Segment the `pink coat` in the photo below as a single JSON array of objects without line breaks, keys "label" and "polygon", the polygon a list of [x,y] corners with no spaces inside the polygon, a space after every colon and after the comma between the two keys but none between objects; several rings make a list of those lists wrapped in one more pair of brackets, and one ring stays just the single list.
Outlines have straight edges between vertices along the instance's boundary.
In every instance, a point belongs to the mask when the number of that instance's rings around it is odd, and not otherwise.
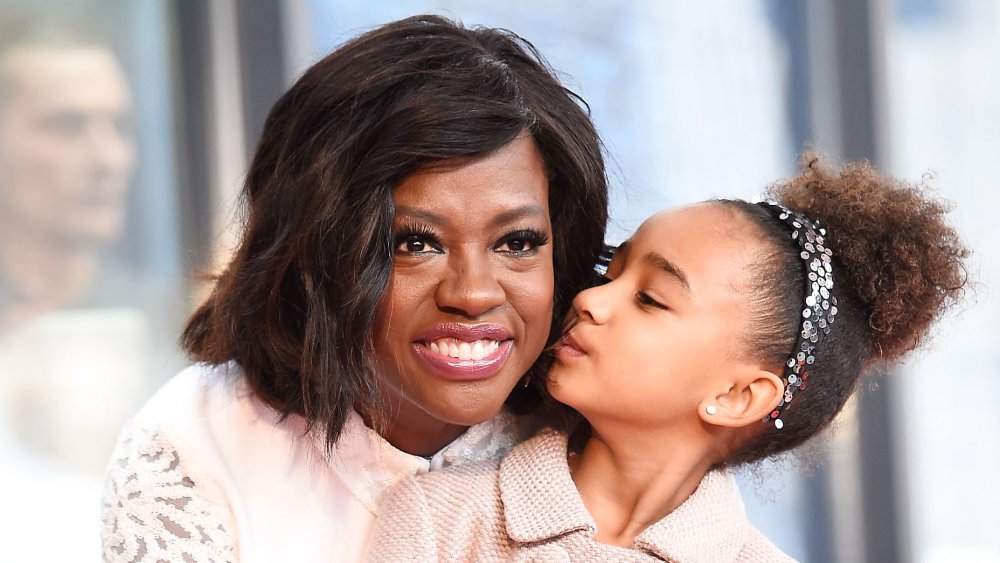
[{"label": "pink coat", "polygon": [[565,435],[549,429],[516,447],[502,462],[475,463],[404,481],[384,497],[367,560],[381,563],[403,561],[423,562],[558,561],[665,561],[690,563],[755,562],[793,562],[749,523],[735,482],[727,472],[713,471],[705,476],[694,494],[673,512],[641,533],[630,549],[594,542],[595,525],[570,476]]}]

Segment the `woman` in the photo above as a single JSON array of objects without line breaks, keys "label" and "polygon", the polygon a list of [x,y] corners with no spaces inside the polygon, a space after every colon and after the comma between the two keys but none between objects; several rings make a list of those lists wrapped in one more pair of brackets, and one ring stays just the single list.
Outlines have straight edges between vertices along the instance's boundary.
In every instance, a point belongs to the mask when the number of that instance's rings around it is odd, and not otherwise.
[{"label": "woman", "polygon": [[182,342],[196,364],[167,384],[124,430],[110,467],[104,511],[104,557],[109,560],[357,560],[362,557],[381,492],[402,477],[469,460],[499,458],[520,438],[521,423],[500,410],[505,401],[517,412],[530,411],[538,397],[531,377],[542,349],[557,335],[552,320],[563,317],[574,295],[589,282],[607,221],[607,189],[599,139],[578,98],[562,87],[533,47],[509,31],[465,28],[437,16],[419,16],[383,26],[354,39],[309,69],[272,108],[245,182],[246,224],[241,244],[209,299],[190,320]]}]

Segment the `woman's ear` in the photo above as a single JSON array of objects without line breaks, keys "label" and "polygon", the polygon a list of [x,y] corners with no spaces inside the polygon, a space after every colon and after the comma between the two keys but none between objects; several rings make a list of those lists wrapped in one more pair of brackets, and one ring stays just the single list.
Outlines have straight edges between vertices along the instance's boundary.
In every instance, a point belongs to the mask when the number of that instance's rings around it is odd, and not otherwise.
[{"label": "woman's ear", "polygon": [[777,375],[767,370],[748,368],[729,381],[729,386],[716,395],[702,402],[699,409],[699,416],[704,423],[717,426],[740,428],[762,420],[777,406],[783,396],[784,386],[782,379]]}]

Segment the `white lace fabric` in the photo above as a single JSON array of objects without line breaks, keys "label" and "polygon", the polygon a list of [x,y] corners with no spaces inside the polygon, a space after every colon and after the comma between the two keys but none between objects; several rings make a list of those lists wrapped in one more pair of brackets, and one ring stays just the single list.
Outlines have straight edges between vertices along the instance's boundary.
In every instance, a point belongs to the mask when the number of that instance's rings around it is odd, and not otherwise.
[{"label": "white lace fabric", "polygon": [[358,414],[352,412],[334,449],[328,455],[322,433],[308,431],[304,419],[294,415],[283,419],[248,390],[237,366],[196,365],[186,369],[161,388],[123,432],[109,466],[104,497],[102,535],[104,560],[117,563],[240,561],[246,563],[288,561],[307,563],[362,561],[382,493],[402,478],[473,460],[499,458],[531,432],[531,421],[504,413],[470,429],[430,460],[399,451],[366,425]]},{"label": "white lace fabric", "polygon": [[232,516],[226,503],[207,485],[187,471],[174,446],[159,437],[159,433],[132,427],[123,432],[109,466],[102,509],[102,548],[104,561],[138,563],[183,562],[191,563],[235,561],[235,547],[229,530],[232,526]]}]

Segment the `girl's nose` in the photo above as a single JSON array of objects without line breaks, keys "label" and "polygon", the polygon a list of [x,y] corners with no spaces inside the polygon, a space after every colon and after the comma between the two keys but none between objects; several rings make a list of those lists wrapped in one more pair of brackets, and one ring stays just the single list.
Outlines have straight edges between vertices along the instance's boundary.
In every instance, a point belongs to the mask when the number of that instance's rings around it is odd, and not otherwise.
[{"label": "girl's nose", "polygon": [[579,293],[573,300],[573,306],[579,316],[584,320],[588,320],[598,324],[604,324],[609,320],[611,312],[611,295],[613,288],[613,281],[604,281],[602,284],[585,290]]}]

